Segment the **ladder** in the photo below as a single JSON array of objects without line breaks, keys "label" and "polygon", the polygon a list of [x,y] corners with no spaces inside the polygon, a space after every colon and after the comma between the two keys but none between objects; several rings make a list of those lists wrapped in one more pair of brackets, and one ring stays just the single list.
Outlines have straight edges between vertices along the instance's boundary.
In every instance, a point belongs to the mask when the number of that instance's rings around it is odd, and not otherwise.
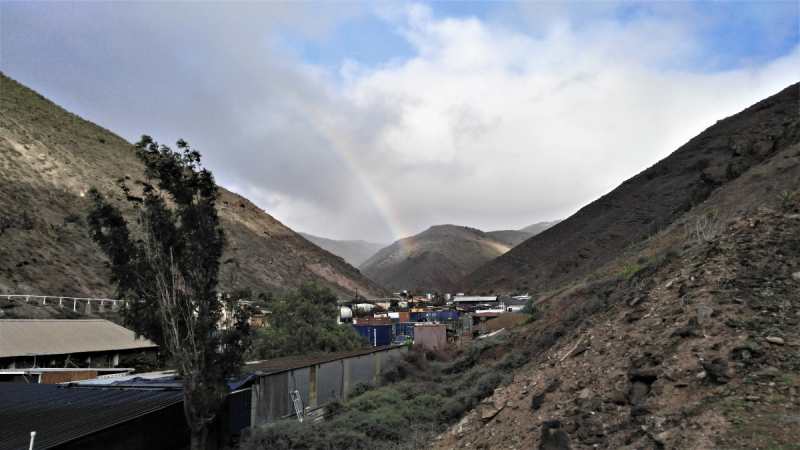
[{"label": "ladder", "polygon": [[300,397],[299,390],[294,390],[296,391],[290,392],[296,414],[299,422],[303,422],[303,407],[302,400]]}]

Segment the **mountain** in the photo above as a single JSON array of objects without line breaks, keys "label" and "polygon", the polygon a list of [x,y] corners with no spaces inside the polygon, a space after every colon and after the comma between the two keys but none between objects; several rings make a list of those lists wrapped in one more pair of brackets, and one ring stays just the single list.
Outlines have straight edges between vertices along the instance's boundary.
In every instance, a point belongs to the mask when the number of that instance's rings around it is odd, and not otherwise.
[{"label": "mountain", "polygon": [[529,233],[532,235],[536,235],[557,224],[564,220],[555,220],[557,221],[546,222],[542,222],[530,225],[519,230],[519,231]]},{"label": "mountain", "polygon": [[528,232],[513,230],[502,230],[498,231],[486,232],[486,234],[496,239],[509,245],[509,247],[513,247],[521,243],[527,239],[533,236],[533,234]]},{"label": "mountain", "polygon": [[464,292],[483,293],[510,291],[543,292],[600,271],[630,249],[651,238],[681,227],[687,234],[693,230],[711,234],[727,220],[734,220],[745,212],[767,201],[775,202],[780,192],[797,189],[800,176],[800,135],[799,118],[800,84],[795,84],[729,118],[721,120],[659,162],[628,180],[608,194],[586,206],[567,219],[531,238],[465,277],[459,286]]},{"label": "mountain", "polygon": [[373,243],[360,240],[350,240],[340,241],[320,237],[301,232],[299,234],[314,244],[327,251],[342,258],[348,263],[355,267],[359,266],[381,249],[388,245],[384,243]]},{"label": "mountain", "polygon": [[361,265],[360,269],[363,274],[383,287],[395,291],[406,289],[419,290],[426,292],[453,292],[457,281],[481,265],[508,251],[513,245],[508,241],[521,240],[518,232],[501,232],[487,233],[473,228],[451,225],[441,225],[432,227],[417,235],[402,239],[382,249]]},{"label": "mountain", "polygon": [[[635,273],[588,279],[561,293],[537,300],[537,311],[523,328],[474,343],[469,349],[471,360],[493,365],[471,367],[474,373],[499,372],[508,367],[515,369],[498,377],[498,386],[488,384],[485,395],[472,411],[464,411],[440,436],[432,438],[426,447],[433,450],[471,447],[478,448],[501,442],[502,448],[537,449],[642,449],[750,449],[766,447],[790,448],[800,441],[800,427],[789,424],[800,405],[800,359],[797,354],[800,337],[800,305],[797,301],[800,258],[800,195],[790,201],[777,203],[771,198],[761,206],[725,223],[713,240],[701,242],[668,234],[649,241],[672,240],[673,249],[656,257]],[[526,431],[520,434],[520,424],[530,424]]]},{"label": "mountain", "polygon": [[[86,203],[83,195],[94,185],[131,220],[133,216],[132,202],[140,201],[144,166],[134,154],[132,145],[110,131],[68,112],[4,75],[0,75],[0,222],[0,292],[108,298],[111,294],[106,258],[88,237],[83,218]],[[278,294],[308,281],[318,281],[330,287],[341,297],[350,298],[356,292],[367,297],[383,297],[388,293],[341,259],[312,244],[243,197],[222,188],[218,207],[229,242],[223,261],[221,281],[223,289],[233,283],[240,287],[250,286],[256,293],[269,291]],[[122,189],[122,184],[131,190],[127,195]]]}]

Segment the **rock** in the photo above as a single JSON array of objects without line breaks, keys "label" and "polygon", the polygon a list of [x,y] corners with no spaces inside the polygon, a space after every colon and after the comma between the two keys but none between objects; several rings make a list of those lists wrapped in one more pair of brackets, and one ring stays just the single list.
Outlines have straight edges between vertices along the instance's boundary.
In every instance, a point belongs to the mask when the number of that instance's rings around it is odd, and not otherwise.
[{"label": "rock", "polygon": [[780,345],[785,345],[785,341],[781,338],[777,337],[766,337],[765,340],[773,344]]},{"label": "rock", "polygon": [[482,420],[487,421],[491,420],[495,416],[505,407],[505,402],[502,400],[496,400],[492,401],[485,401],[479,405],[480,407],[480,412]]},{"label": "rock", "polygon": [[792,274],[792,278],[793,278],[798,281],[800,281],[800,272],[796,272]]},{"label": "rock", "polygon": [[637,405],[643,402],[649,391],[649,386],[645,383],[641,381],[636,381],[633,385],[630,396],[630,403],[633,405]]},{"label": "rock", "polygon": [[633,382],[637,381],[641,381],[650,384],[658,378],[658,370],[654,368],[638,368],[631,366],[633,367],[629,367],[627,374],[628,379]]},{"label": "rock", "polygon": [[636,297],[629,301],[628,305],[632,307],[634,306],[644,299],[643,295],[638,297]]},{"label": "rock", "polygon": [[588,339],[586,339],[581,342],[570,352],[569,357],[573,357],[577,356],[586,351],[589,347],[590,343]]},{"label": "rock", "polygon": [[652,410],[650,406],[646,404],[635,405],[631,410],[630,415],[634,417],[652,414]]},{"label": "rock", "polygon": [[531,409],[535,410],[539,409],[544,402],[546,398],[546,392],[541,392],[541,393],[532,397],[531,408]]},{"label": "rock", "polygon": [[685,283],[683,283],[679,288],[678,292],[678,296],[681,297],[683,297],[689,293],[688,285]]},{"label": "rock", "polygon": [[730,381],[734,374],[733,370],[728,366],[728,362],[722,358],[717,357],[710,362],[702,362],[701,364],[711,379],[719,383],[726,383]]},{"label": "rock", "polygon": [[744,359],[749,359],[752,357],[751,353],[747,350],[742,350],[741,354],[741,358]]},{"label": "rock", "polygon": [[672,431],[668,430],[663,432],[653,435],[652,436],[653,441],[665,447],[672,439]]},{"label": "rock", "polygon": [[571,450],[569,435],[564,430],[560,429],[560,421],[556,420],[545,422],[542,426],[542,435],[539,446],[539,450]]},{"label": "rock", "polygon": [[630,323],[641,319],[646,315],[646,311],[632,311],[634,312],[627,313],[625,316],[625,320]]},{"label": "rock", "polygon": [[706,304],[702,303],[697,305],[697,311],[696,316],[698,324],[703,324],[706,319],[710,318],[714,314],[714,310]]},{"label": "rock", "polygon": [[615,392],[612,397],[612,402],[618,405],[624,405],[628,403],[628,400],[626,396],[621,392]]},{"label": "rock", "polygon": [[472,430],[470,423],[472,416],[466,416],[455,426],[453,428],[451,434],[457,438],[461,438],[468,432]]},{"label": "rock", "polygon": [[586,388],[582,390],[578,393],[578,398],[582,400],[592,398],[593,394],[591,390],[592,389]]},{"label": "rock", "polygon": [[702,371],[696,375],[696,378],[699,380],[705,379],[707,375],[705,371]]},{"label": "rock", "polygon": [[559,375],[545,390],[547,393],[551,393],[556,391],[562,385],[563,381],[560,377]]}]

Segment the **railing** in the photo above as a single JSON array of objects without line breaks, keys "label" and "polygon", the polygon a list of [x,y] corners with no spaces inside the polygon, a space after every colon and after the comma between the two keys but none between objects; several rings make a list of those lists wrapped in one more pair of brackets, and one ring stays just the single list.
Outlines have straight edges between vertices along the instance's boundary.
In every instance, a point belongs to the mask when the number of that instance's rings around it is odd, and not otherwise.
[{"label": "railing", "polygon": [[54,295],[46,296],[38,295],[16,294],[0,294],[0,297],[4,297],[10,300],[13,298],[25,298],[26,303],[30,303],[31,299],[42,299],[42,305],[47,305],[47,299],[59,299],[59,306],[63,306],[63,300],[73,300],[73,310],[75,313],[77,306],[77,301],[84,301],[90,305],[92,300],[98,302],[102,306],[106,302],[111,302],[116,308],[117,302],[123,302],[124,300],[105,299],[95,298],[78,298]]}]

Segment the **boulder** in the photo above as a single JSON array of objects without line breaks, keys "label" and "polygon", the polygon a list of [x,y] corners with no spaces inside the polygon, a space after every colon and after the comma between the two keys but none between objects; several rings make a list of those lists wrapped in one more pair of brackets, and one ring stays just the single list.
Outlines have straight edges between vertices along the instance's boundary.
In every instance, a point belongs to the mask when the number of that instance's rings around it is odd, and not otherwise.
[{"label": "boulder", "polygon": [[500,399],[492,400],[486,399],[488,400],[483,402],[479,405],[480,409],[481,418],[485,421],[489,421],[501,411],[505,406],[505,401]]},{"label": "boulder", "polygon": [[697,323],[701,325],[709,318],[714,314],[714,310],[706,304],[701,303],[697,305],[696,311],[696,315]]},{"label": "boulder", "polygon": [[571,450],[569,435],[564,430],[560,429],[560,421],[556,420],[545,422],[542,426],[542,434],[539,446],[539,450]]},{"label": "boulder", "polygon": [[717,357],[710,362],[702,362],[701,364],[708,376],[714,381],[720,383],[726,383],[730,381],[734,374],[734,372],[728,365],[728,363],[725,359]]},{"label": "boulder", "polygon": [[773,344],[780,345],[785,345],[785,341],[781,338],[777,337],[766,337],[765,340]]}]

